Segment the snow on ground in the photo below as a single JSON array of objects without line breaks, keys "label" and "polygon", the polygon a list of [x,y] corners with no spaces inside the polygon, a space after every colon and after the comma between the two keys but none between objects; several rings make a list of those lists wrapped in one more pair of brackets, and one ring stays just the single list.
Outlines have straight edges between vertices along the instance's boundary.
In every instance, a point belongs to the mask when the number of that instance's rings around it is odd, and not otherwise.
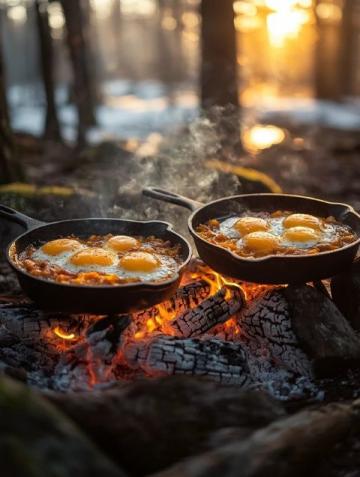
[{"label": "snow on ground", "polygon": [[[170,97],[161,83],[150,81],[134,83],[127,81],[112,81],[104,84],[104,104],[98,107],[96,112],[98,127],[89,130],[89,141],[94,142],[109,138],[120,139],[127,139],[132,138],[143,139],[153,132],[165,133],[179,127],[195,118],[197,114],[197,97],[194,91],[185,87],[178,87]],[[28,132],[35,135],[41,135],[43,128],[45,107],[41,92],[36,88],[31,88],[15,86],[11,88],[9,95],[9,101],[11,108],[12,125],[14,129]],[[66,103],[66,90],[63,86],[57,93],[57,99],[59,107],[59,117],[64,138],[71,143],[76,137],[76,111],[73,105]]]},{"label": "snow on ground", "polygon": [[[137,82],[126,80],[106,81],[103,86],[104,102],[96,110],[98,126],[89,131],[89,140],[94,143],[106,139],[136,139],[143,140],[151,133],[166,134],[193,120],[198,115],[198,100],[197,93],[191,85],[177,85],[171,90],[159,82],[150,80]],[[267,123],[283,120],[302,125],[318,125],[348,130],[360,130],[360,102],[337,103],[295,98],[273,98],[245,111],[244,121],[246,124],[246,115],[250,117],[256,116],[258,122]],[[45,105],[42,91],[39,85],[24,85],[10,87],[9,98],[12,114],[12,124],[14,129],[40,135],[43,129]],[[72,143],[76,137],[76,109],[66,102],[67,90],[64,85],[57,89],[57,100],[59,107],[59,115],[64,138]]]}]

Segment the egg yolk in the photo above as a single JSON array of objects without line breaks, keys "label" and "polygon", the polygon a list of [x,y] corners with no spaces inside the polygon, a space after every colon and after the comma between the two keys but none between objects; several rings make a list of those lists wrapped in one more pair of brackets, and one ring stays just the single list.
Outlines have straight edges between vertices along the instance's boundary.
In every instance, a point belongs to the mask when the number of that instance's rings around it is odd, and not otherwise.
[{"label": "egg yolk", "polygon": [[153,255],[149,253],[145,252],[134,252],[128,254],[124,256],[120,259],[120,265],[125,269],[130,271],[141,272],[150,272],[159,267],[159,260]]},{"label": "egg yolk", "polygon": [[321,221],[316,217],[311,215],[298,213],[299,214],[292,214],[285,218],[283,222],[283,226],[286,228],[290,228],[299,226],[308,227],[317,230],[319,230],[321,226]]},{"label": "egg yolk", "polygon": [[315,230],[309,227],[297,226],[288,229],[284,232],[283,237],[286,241],[291,242],[302,242],[302,243],[318,241],[319,235]]},{"label": "egg yolk", "polygon": [[261,218],[251,217],[242,217],[234,224],[234,228],[243,236],[253,232],[261,231],[265,231],[269,228],[268,224],[265,220]]},{"label": "egg yolk", "polygon": [[70,262],[74,265],[81,266],[94,265],[105,266],[109,266],[113,264],[113,256],[107,251],[100,248],[87,248],[77,253],[70,258]]},{"label": "egg yolk", "polygon": [[58,255],[64,252],[71,251],[75,250],[81,247],[81,244],[77,240],[69,239],[57,239],[48,242],[44,244],[41,248],[45,254],[53,256]]},{"label": "egg yolk", "polygon": [[118,235],[120,236],[114,236],[110,238],[107,242],[108,247],[116,251],[125,251],[139,247],[140,244],[138,240],[132,237],[127,236],[123,235]]},{"label": "egg yolk", "polygon": [[273,252],[278,249],[279,242],[277,237],[267,232],[260,231],[250,233],[243,238],[244,245],[250,250],[264,254],[267,254]]}]

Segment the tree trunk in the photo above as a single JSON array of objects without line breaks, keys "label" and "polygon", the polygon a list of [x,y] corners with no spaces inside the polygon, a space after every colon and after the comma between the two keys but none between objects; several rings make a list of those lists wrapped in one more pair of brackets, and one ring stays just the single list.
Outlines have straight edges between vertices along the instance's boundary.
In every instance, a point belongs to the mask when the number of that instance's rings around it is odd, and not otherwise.
[{"label": "tree trunk", "polygon": [[45,138],[61,141],[61,135],[56,105],[55,94],[55,85],[53,72],[54,64],[54,53],[48,14],[47,7],[47,3],[43,3],[38,0],[35,0],[35,8],[39,40],[41,67],[41,71],[44,87],[46,99],[46,115],[44,131]]},{"label": "tree trunk", "polygon": [[200,9],[202,18],[201,37],[202,47],[200,87],[201,103],[201,108],[213,122],[216,128],[219,142],[225,155],[237,155],[242,152],[242,147],[240,135],[240,106],[238,94],[236,33],[234,25],[234,19],[233,0],[216,1],[212,0],[202,0]]},{"label": "tree trunk", "polygon": [[213,1],[215,0],[202,0],[201,5],[202,26],[201,29],[202,51],[201,78],[201,107],[206,110],[213,106],[223,106],[232,105],[239,109],[237,78],[236,43],[236,35],[234,25],[234,21],[233,0]]},{"label": "tree trunk", "polygon": [[[315,48],[315,95],[317,99],[326,100],[339,101],[341,94],[341,90],[340,86],[341,80],[341,73],[339,69],[340,40],[339,27],[323,20],[316,14],[317,34],[317,40]],[[317,0],[316,6],[321,3]]]},{"label": "tree trunk", "polygon": [[5,183],[23,180],[24,177],[20,167],[12,133],[10,126],[7,100],[6,97],[5,74],[3,63],[1,37],[0,40],[0,183]]},{"label": "tree trunk", "polygon": [[116,63],[118,68],[122,67],[121,66],[121,57],[119,53],[121,46],[121,35],[122,23],[121,4],[121,0],[113,0],[112,11],[111,19],[110,20],[113,33],[115,47],[114,50],[116,57]]},{"label": "tree trunk", "polygon": [[345,0],[342,12],[342,18],[340,34],[340,43],[339,66],[341,85],[340,84],[342,95],[351,95],[353,90],[353,86],[355,70],[355,61],[357,54],[356,50],[357,36],[358,35],[356,21],[356,6],[357,0]]},{"label": "tree trunk", "polygon": [[78,143],[81,145],[85,143],[85,136],[87,127],[92,126],[96,124],[95,113],[95,99],[93,95],[92,76],[89,67],[89,53],[86,42],[86,36],[84,30],[84,17],[80,1],[82,0],[61,0],[61,3],[65,18],[67,33],[67,40],[73,72],[74,82],[74,93],[78,114]]},{"label": "tree trunk", "polygon": [[87,56],[88,68],[90,75],[90,86],[95,106],[101,104],[102,98],[101,92],[99,86],[99,78],[100,74],[99,61],[99,53],[98,36],[97,34],[93,8],[91,4],[91,0],[81,0],[81,9],[83,16],[83,27],[85,42],[87,46],[88,54]]}]

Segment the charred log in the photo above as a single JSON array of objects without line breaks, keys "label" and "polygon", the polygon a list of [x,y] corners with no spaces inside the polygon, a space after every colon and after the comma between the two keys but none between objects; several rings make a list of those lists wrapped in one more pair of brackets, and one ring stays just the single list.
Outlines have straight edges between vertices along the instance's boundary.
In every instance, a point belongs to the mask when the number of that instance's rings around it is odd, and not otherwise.
[{"label": "charred log", "polygon": [[186,311],[175,319],[170,325],[171,329],[178,335],[186,338],[197,337],[205,333],[215,326],[226,321],[240,309],[245,304],[245,299],[241,289],[235,288],[232,291],[232,296],[226,300],[227,290],[223,288],[206,300],[202,301],[197,307]]},{"label": "charred log", "polygon": [[304,349],[315,361],[318,373],[325,374],[332,374],[341,370],[353,361],[360,362],[360,340],[346,320],[332,301],[322,293],[310,286],[289,286],[281,292],[288,302],[291,313],[293,328]]},{"label": "charred log", "polygon": [[250,376],[245,353],[241,344],[228,343],[216,339],[204,341],[193,339],[181,339],[164,336],[158,336],[149,341],[134,342],[125,346],[124,351],[125,357],[130,366],[142,368],[148,374],[155,376],[162,376],[183,374],[200,377],[224,384],[233,384],[245,388],[253,384]]},{"label": "charred log", "polygon": [[278,477],[315,475],[321,459],[331,454],[334,445],[346,437],[350,430],[360,432],[360,401],[356,400],[351,404],[339,404],[325,406],[317,410],[304,411],[270,425],[254,433],[248,439],[233,443],[191,459],[185,461],[163,472],[156,474],[156,477],[214,477],[220,475],[224,477],[260,477],[274,475]]},{"label": "charred log", "polygon": [[209,437],[211,433],[220,429],[234,427],[243,429],[246,435],[276,419],[284,415],[283,407],[263,393],[251,391],[241,391],[237,388],[219,386],[215,384],[182,377],[173,377],[161,379],[141,381],[100,392],[95,390],[91,393],[48,393],[48,398],[72,419],[110,456],[133,475],[142,475],[156,471],[174,463],[185,456],[202,452],[209,448]]},{"label": "charred log", "polygon": [[296,334],[293,328],[289,306],[281,291],[279,290],[271,290],[252,302],[238,317],[238,321],[241,331],[240,340],[246,344],[249,355],[259,358],[255,368],[255,372],[260,362],[273,363],[301,376],[311,377],[311,363],[301,347]]}]

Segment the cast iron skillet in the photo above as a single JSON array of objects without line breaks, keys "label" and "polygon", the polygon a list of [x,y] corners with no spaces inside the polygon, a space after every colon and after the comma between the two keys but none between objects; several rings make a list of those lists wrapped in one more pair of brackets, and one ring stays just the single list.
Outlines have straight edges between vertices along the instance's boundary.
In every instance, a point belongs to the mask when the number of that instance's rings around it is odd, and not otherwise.
[{"label": "cast iron skillet", "polygon": [[148,196],[180,205],[189,209],[193,212],[189,218],[188,225],[191,234],[194,239],[200,258],[217,272],[238,279],[256,283],[271,284],[303,283],[328,278],[341,272],[352,264],[360,244],[360,238],[354,242],[340,249],[313,255],[282,256],[271,255],[261,258],[243,258],[221,247],[210,243],[199,236],[196,232],[197,226],[204,223],[213,218],[225,218],[229,216],[238,215],[246,211],[271,212],[278,210],[288,210],[300,213],[306,213],[324,217],[333,216],[340,222],[350,226],[360,236],[360,215],[356,213],[354,209],[346,204],[329,202],[302,196],[264,193],[260,194],[247,194],[227,197],[216,200],[205,205],[165,190],[149,187],[142,192]]},{"label": "cast iron skillet", "polygon": [[[170,297],[177,290],[184,268],[189,261],[192,253],[190,245],[183,237],[173,231],[171,225],[165,222],[157,221],[139,221],[112,219],[91,218],[68,220],[50,223],[41,222],[18,212],[4,205],[0,205],[0,216],[24,226],[27,231],[11,242],[6,251],[7,260],[16,273],[21,286],[28,296],[36,302],[39,307],[63,312],[104,314],[132,312],[157,304]],[[182,262],[175,277],[161,283],[141,283],[110,286],[82,286],[67,284],[61,284],[33,276],[19,268],[12,258],[14,252],[18,253],[24,250],[30,244],[39,244],[51,240],[73,234],[79,237],[87,237],[93,234],[104,235],[108,233],[130,235],[148,236],[153,235],[162,239],[168,240],[174,245],[179,244]]]}]

